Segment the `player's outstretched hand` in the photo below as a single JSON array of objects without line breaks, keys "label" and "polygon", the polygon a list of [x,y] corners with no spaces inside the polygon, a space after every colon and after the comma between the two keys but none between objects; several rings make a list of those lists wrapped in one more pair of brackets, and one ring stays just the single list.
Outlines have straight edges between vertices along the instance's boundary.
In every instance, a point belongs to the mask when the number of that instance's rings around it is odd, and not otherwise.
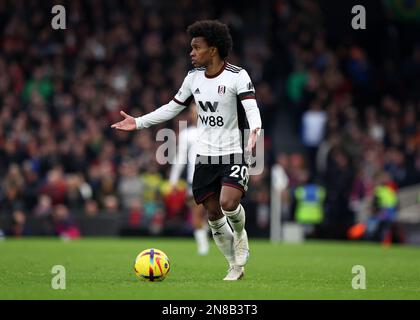
[{"label": "player's outstretched hand", "polygon": [[112,128],[118,129],[116,130],[131,131],[136,130],[136,125],[135,118],[127,114],[123,111],[120,111],[120,113],[124,118],[125,119],[121,121],[113,124],[112,123],[111,128]]}]

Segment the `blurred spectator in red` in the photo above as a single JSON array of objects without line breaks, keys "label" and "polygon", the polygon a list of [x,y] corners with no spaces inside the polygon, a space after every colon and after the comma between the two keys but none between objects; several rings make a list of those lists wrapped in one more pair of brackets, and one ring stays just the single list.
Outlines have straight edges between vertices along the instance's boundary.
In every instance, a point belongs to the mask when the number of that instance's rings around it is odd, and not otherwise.
[{"label": "blurred spectator in red", "polygon": [[187,211],[186,200],[186,188],[180,188],[176,187],[178,188],[174,188],[167,192],[163,191],[163,200],[165,205],[166,219],[165,217],[166,223],[169,219],[169,221],[178,221],[180,222],[185,219]]},{"label": "blurred spectator in red", "polygon": [[55,166],[52,170],[48,172],[46,182],[40,187],[39,192],[42,194],[48,195],[51,198],[53,206],[64,203],[65,198],[67,189],[65,180],[61,166]]},{"label": "blurred spectator in red", "polygon": [[53,214],[53,221],[56,235],[62,238],[67,239],[76,239],[80,237],[80,232],[78,226],[74,222],[68,209],[65,205],[59,204],[54,207]]},{"label": "blurred spectator in red", "polygon": [[142,204],[139,199],[133,199],[130,205],[129,209],[128,224],[130,227],[137,228],[141,226],[143,222],[142,220],[143,212],[143,208]]}]

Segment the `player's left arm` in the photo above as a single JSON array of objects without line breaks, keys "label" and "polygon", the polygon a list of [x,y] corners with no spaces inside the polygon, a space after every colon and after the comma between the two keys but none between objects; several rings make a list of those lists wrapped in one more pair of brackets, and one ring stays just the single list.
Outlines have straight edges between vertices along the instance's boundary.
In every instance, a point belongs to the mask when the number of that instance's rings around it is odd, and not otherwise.
[{"label": "player's left arm", "polygon": [[246,115],[250,128],[250,134],[248,139],[248,143],[246,149],[247,152],[251,152],[255,146],[261,130],[262,124],[260,113],[256,100],[255,89],[251,80],[246,70],[242,69],[238,74],[237,89],[237,93],[241,102],[241,103],[244,108]]}]

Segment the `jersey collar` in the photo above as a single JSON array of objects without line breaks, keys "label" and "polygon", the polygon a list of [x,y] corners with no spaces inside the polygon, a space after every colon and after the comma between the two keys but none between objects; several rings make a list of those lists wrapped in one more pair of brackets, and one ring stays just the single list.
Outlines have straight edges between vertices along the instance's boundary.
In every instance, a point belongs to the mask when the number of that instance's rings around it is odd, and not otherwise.
[{"label": "jersey collar", "polygon": [[206,72],[204,73],[206,78],[212,79],[210,78],[215,78],[221,74],[224,70],[226,67],[227,63],[225,60],[224,63],[222,67],[216,74],[212,75],[211,76],[206,74]]}]

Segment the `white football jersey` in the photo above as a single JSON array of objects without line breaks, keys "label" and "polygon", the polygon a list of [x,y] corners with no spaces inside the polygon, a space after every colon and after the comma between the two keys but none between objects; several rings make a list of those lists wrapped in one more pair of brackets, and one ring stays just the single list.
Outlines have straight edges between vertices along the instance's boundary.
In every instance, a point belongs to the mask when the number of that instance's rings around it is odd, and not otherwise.
[{"label": "white football jersey", "polygon": [[197,154],[208,156],[220,156],[230,154],[243,152],[243,139],[244,129],[249,128],[245,110],[241,103],[241,100],[248,99],[255,99],[255,90],[247,71],[241,68],[225,62],[223,67],[218,74],[210,77],[205,74],[205,68],[197,68],[190,71],[186,77],[180,89],[173,100],[178,104],[185,106],[189,105],[193,99],[195,100],[198,114],[197,128],[197,144],[196,148]]}]

